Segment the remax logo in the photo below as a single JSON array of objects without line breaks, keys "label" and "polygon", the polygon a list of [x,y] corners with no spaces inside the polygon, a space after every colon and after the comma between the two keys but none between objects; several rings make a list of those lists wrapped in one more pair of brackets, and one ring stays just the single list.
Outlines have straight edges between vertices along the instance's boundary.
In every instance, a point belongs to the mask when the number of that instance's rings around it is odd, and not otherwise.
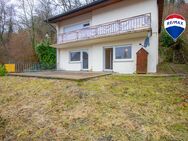
[{"label": "remax logo", "polygon": [[186,21],[184,17],[178,14],[172,14],[170,15],[165,19],[164,26],[167,32],[173,39],[175,41],[180,37],[185,30],[186,28]]}]

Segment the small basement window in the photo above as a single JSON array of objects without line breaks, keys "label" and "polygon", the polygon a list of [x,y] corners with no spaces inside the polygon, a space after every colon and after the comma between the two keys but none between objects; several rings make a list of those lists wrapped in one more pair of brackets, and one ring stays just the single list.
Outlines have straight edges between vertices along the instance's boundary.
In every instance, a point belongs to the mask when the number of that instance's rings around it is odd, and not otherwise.
[{"label": "small basement window", "polygon": [[81,52],[70,52],[70,61],[73,62],[77,62],[81,61]]},{"label": "small basement window", "polygon": [[119,60],[120,58],[120,60],[123,59],[131,59],[132,57],[132,47],[130,46],[123,46],[119,47],[116,47],[115,50],[115,59]]}]

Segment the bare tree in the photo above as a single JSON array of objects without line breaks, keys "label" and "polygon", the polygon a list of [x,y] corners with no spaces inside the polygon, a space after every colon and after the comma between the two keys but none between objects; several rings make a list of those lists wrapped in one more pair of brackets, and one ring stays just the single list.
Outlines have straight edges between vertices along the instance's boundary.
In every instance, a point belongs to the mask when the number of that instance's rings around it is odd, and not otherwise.
[{"label": "bare tree", "polygon": [[24,28],[22,29],[26,29],[28,32],[29,33],[32,45],[33,49],[34,48],[36,44],[35,25],[35,17],[36,15],[35,10],[35,6],[36,4],[34,0],[20,0],[18,1],[19,5],[18,6],[20,10],[19,15],[18,14],[20,25]]},{"label": "bare tree", "polygon": [[44,22],[48,18],[53,16],[53,11],[55,10],[52,10],[57,8],[52,4],[51,0],[39,0],[35,10],[37,14],[36,21],[37,25],[36,23],[37,35],[41,37],[38,38],[44,38],[46,34],[49,34],[52,40],[52,42],[55,36],[56,31],[55,27],[54,27],[48,23]]},{"label": "bare tree", "polygon": [[2,60],[4,57],[4,60],[9,61],[10,56],[9,53],[7,45],[9,41],[11,34],[12,36],[14,25],[14,17],[15,13],[14,9],[14,5],[10,4],[9,1],[5,0],[0,0],[0,56]]},{"label": "bare tree", "polygon": [[1,46],[5,46],[5,44],[8,40],[10,36],[13,31],[13,27],[14,23],[13,22],[14,14],[15,10],[14,12],[14,6],[8,2],[6,1],[8,0],[0,0],[0,44]]},{"label": "bare tree", "polygon": [[185,0],[165,0],[164,16],[166,17],[168,15],[172,13],[183,13],[179,11],[181,11],[181,8],[184,4],[185,6]]},{"label": "bare tree", "polygon": [[64,12],[71,10],[84,5],[87,4],[88,4],[94,1],[98,1],[96,0],[50,0],[52,4],[58,8],[58,10],[59,8],[61,13]]}]

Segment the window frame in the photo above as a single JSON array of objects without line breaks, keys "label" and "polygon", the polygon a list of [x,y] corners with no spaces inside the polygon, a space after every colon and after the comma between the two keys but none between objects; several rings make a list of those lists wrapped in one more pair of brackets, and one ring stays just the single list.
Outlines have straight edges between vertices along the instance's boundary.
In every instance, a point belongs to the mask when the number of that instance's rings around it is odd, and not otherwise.
[{"label": "window frame", "polygon": [[[80,30],[82,30],[80,29],[79,29],[71,31],[65,32],[66,27],[67,28],[70,28],[74,26],[81,25],[83,25],[83,28],[82,29],[90,27],[91,25],[91,19],[87,19],[89,20],[86,20],[79,22],[71,24],[70,24],[63,26],[63,33],[67,33],[74,32]],[[85,27],[84,28],[84,24],[87,24],[88,22],[89,26]]]},{"label": "window frame", "polygon": [[[69,62],[72,63],[80,63],[82,61],[81,58],[82,55],[81,54],[82,54],[80,50],[76,51],[69,51]],[[80,54],[80,60],[78,61],[72,61],[71,58],[71,53],[76,53],[77,52],[81,53]]]},{"label": "window frame", "polygon": [[[122,45],[114,46],[114,51],[112,52],[114,52],[113,56],[115,56],[113,58],[115,62],[118,61],[133,61],[133,56],[132,45],[130,44],[126,44],[128,45]],[[119,48],[123,48],[121,47],[126,47],[124,48],[129,47],[131,48],[131,58],[127,58],[117,59],[116,56],[116,49]]]}]

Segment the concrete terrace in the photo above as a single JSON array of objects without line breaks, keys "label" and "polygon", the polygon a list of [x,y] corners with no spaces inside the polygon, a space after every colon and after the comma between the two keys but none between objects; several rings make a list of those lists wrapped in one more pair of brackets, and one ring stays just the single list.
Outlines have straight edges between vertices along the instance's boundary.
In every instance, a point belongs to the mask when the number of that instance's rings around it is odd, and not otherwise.
[{"label": "concrete terrace", "polygon": [[42,71],[40,72],[33,72],[17,73],[10,73],[7,75],[11,76],[28,77],[44,78],[49,79],[61,79],[70,80],[74,80],[78,81],[85,80],[89,79],[103,76],[109,75],[112,73],[102,72],[88,72],[84,71],[80,72],[70,71]]}]

